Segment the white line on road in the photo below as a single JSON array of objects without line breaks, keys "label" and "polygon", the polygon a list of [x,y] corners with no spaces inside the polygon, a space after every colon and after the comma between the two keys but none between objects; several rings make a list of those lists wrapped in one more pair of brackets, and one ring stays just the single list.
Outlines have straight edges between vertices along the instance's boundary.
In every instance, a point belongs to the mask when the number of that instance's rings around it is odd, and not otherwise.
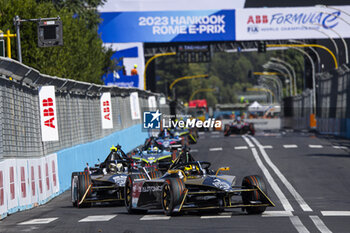
[{"label": "white line on road", "polygon": [[91,216],[87,216],[87,217],[80,220],[77,222],[95,222],[108,221],[117,216],[118,215],[93,215]]},{"label": "white line on road", "polygon": [[219,138],[221,136],[219,135],[211,135],[211,138]]},{"label": "white line on road", "polygon": [[[294,211],[293,208],[286,197],[277,184],[273,178],[270,173],[262,162],[260,158],[256,149],[257,148],[251,148],[253,155],[258,165],[262,171],[267,180],[279,199],[283,207],[286,211]],[[242,136],[245,141],[246,141],[248,145],[253,143],[245,136]]]},{"label": "white line on road", "polygon": [[323,146],[321,145],[309,145],[309,148],[323,148]]},{"label": "white line on road", "polygon": [[209,148],[209,151],[221,151],[224,149],[221,147],[217,148]]},{"label": "white line on road", "polygon": [[292,223],[296,229],[299,233],[309,233],[309,232],[306,227],[305,227],[301,221],[298,216],[292,216],[290,217],[289,217]]},{"label": "white line on road", "polygon": [[219,213],[221,214],[210,216],[202,216],[199,218],[204,219],[210,219],[225,218],[230,218],[232,217],[232,213]]},{"label": "white line on road", "polygon": [[298,146],[293,144],[294,145],[283,145],[283,147],[288,149],[291,148],[298,148]]},{"label": "white line on road", "polygon": [[263,148],[266,149],[273,149],[273,146],[269,145],[264,145]]},{"label": "white line on road", "polygon": [[299,204],[303,211],[306,211],[311,212],[312,210],[310,207],[304,200],[301,196],[295,189],[291,184],[281,172],[277,167],[271,160],[267,154],[263,147],[256,138],[249,136],[256,144],[259,148],[262,155],[267,163],[272,169],[280,179],[282,182],[293,196],[295,199]]},{"label": "white line on road", "polygon": [[59,218],[55,217],[53,218],[44,218],[34,219],[17,224],[19,225],[27,225],[42,224],[47,224]]},{"label": "white line on road", "polygon": [[321,214],[324,216],[350,216],[350,211],[321,211]]},{"label": "white line on road", "polygon": [[220,134],[220,132],[218,131],[214,131],[210,134]]},{"label": "white line on road", "polygon": [[288,217],[293,216],[293,213],[290,211],[265,211],[262,215],[262,217]]},{"label": "white line on road", "polygon": [[333,146],[333,148],[338,149],[347,149],[347,147],[345,146]]},{"label": "white line on road", "polygon": [[236,150],[241,150],[248,149],[248,147],[246,146],[237,146],[233,148]]},{"label": "white line on road", "polygon": [[324,223],[318,216],[310,216],[311,219],[317,228],[321,233],[331,233],[333,232],[329,230],[329,229]]},{"label": "white line on road", "polygon": [[190,152],[198,152],[200,150],[196,149],[191,149]]},{"label": "white line on road", "polygon": [[147,215],[143,216],[140,220],[169,220],[170,218],[170,216],[158,215]]},{"label": "white line on road", "polygon": [[198,135],[204,135],[206,133],[204,132],[198,132]]}]

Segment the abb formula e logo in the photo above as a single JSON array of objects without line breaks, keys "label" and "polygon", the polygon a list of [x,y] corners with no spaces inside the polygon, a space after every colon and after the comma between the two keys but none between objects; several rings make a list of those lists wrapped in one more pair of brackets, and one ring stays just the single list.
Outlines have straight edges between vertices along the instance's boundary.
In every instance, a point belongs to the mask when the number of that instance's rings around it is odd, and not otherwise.
[{"label": "abb formula e logo", "polygon": [[250,33],[258,33],[259,31],[259,27],[257,25],[263,24],[267,24],[268,22],[268,16],[266,15],[250,15],[248,18],[247,23],[248,27],[247,28],[247,32]]},{"label": "abb formula e logo", "polygon": [[55,97],[55,87],[53,86],[43,86],[39,88],[40,113],[41,119],[41,123],[42,141],[58,141],[59,139],[58,132],[57,117],[57,113]]},{"label": "abb formula e logo", "polygon": [[248,25],[251,24],[267,24],[268,22],[268,16],[266,15],[258,15],[252,16],[253,15],[249,16],[247,23]]}]

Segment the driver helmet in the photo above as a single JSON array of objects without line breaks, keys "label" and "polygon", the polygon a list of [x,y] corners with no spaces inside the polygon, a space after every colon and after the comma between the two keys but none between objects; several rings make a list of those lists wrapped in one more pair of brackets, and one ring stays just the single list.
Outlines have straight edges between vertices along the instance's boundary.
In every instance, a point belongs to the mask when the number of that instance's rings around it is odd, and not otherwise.
[{"label": "driver helmet", "polygon": [[237,118],[237,122],[240,123],[241,121],[241,117],[239,115]]},{"label": "driver helmet", "polygon": [[122,172],[123,171],[123,167],[122,163],[118,163],[116,167],[116,168],[118,172]]}]

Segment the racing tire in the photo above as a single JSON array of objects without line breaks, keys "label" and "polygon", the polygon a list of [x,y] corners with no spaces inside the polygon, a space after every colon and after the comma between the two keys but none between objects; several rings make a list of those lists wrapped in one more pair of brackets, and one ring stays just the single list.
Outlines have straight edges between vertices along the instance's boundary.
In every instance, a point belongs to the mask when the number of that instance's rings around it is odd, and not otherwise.
[{"label": "racing tire", "polygon": [[162,207],[164,211],[165,215],[170,216],[174,214],[174,208],[182,202],[185,188],[185,186],[182,180],[178,178],[173,178],[175,179],[167,179],[164,184],[163,184],[161,197]]},{"label": "racing tire", "polygon": [[230,126],[226,124],[224,128],[224,136],[230,136]]},{"label": "racing tire", "polygon": [[[79,203],[84,197],[85,194],[88,188],[92,183],[91,181],[90,174],[87,172],[79,172],[77,178],[77,196],[78,197],[77,206],[78,208],[91,207],[91,202],[84,202],[80,204]],[[91,189],[90,189],[85,198],[88,198],[91,194]]]},{"label": "racing tire", "polygon": [[73,172],[71,178],[71,198],[73,207],[77,207],[78,205],[78,175],[80,173],[76,172]]},{"label": "racing tire", "polygon": [[252,123],[250,123],[249,126],[250,135],[254,136],[255,135],[255,131],[254,124]]},{"label": "racing tire", "polygon": [[[267,191],[265,182],[261,176],[257,175],[253,175],[244,177],[242,182],[242,186],[249,189],[257,187],[259,187],[263,193],[264,192],[267,196]],[[242,192],[242,199],[244,204],[251,204],[251,201],[262,201],[263,199],[262,195],[257,191],[252,191],[248,192]],[[264,212],[266,210],[266,206],[257,206],[255,207],[245,207],[245,211],[246,210],[248,214],[260,214]]]},{"label": "racing tire", "polygon": [[136,209],[132,207],[132,201],[133,187],[133,183],[134,179],[146,178],[144,174],[133,174],[128,176],[126,180],[124,191],[124,197],[125,197],[124,201],[126,209],[129,214],[142,214],[147,213],[147,210],[142,210]]}]

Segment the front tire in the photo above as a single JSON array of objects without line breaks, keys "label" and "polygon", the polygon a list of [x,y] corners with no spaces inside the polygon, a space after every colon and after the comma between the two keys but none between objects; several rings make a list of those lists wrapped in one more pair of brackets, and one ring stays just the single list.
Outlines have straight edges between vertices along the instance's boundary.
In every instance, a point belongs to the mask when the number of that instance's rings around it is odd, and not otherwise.
[{"label": "front tire", "polygon": [[[267,191],[265,182],[261,176],[257,175],[254,175],[250,176],[245,176],[242,182],[242,186],[248,189],[254,189],[255,187],[259,187],[263,193],[264,192],[267,196]],[[263,199],[262,195],[257,191],[252,191],[248,192],[242,192],[242,199],[244,204],[248,205],[255,201],[262,201]],[[259,214],[263,213],[266,209],[266,206],[258,206],[254,207],[245,207],[246,210],[248,214]]]},{"label": "front tire", "polygon": [[[92,184],[89,173],[87,172],[80,172],[77,177],[78,179],[77,194],[78,199],[77,206],[78,208],[87,207],[91,207],[91,202],[84,202],[80,204],[78,203],[82,201],[83,199],[85,194],[88,189],[88,187]],[[85,197],[85,199],[89,197],[91,194],[91,188]]]},{"label": "front tire", "polygon": [[181,204],[182,198],[183,200],[183,195],[185,188],[184,184],[182,180],[178,178],[174,179],[167,179],[162,188],[162,198],[161,196],[162,205],[165,215],[170,216],[174,214],[174,209],[177,205]]}]

